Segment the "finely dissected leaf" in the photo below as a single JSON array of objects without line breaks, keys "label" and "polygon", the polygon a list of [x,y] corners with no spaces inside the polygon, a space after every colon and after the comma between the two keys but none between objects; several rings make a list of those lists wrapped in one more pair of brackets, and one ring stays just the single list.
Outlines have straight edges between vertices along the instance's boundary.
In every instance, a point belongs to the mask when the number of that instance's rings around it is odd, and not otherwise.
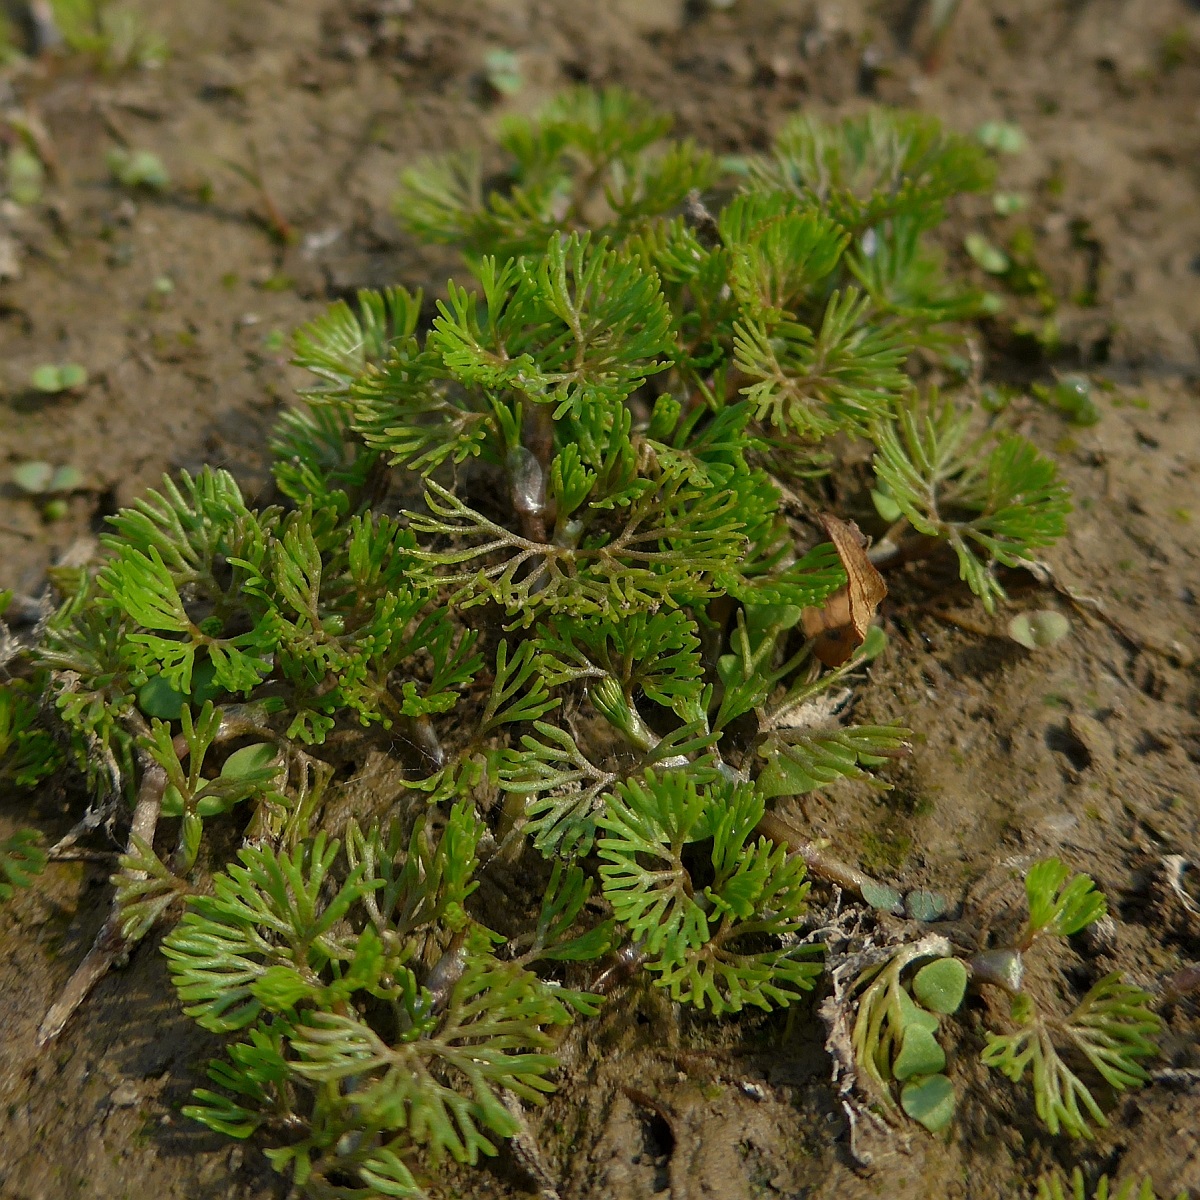
[{"label": "finely dissected leaf", "polygon": [[285,412],[277,425],[271,444],[275,457],[273,472],[280,491],[298,504],[310,499],[317,508],[332,508],[342,512],[353,509],[366,492],[381,455],[358,440],[352,429],[346,406],[331,404]]},{"label": "finely dissected leaf", "polygon": [[1004,594],[991,572],[994,563],[1016,567],[1031,560],[1037,550],[1062,537],[1071,503],[1054,464],[1022,437],[1009,434],[969,438],[969,416],[957,412],[947,403],[923,411],[913,405],[903,405],[892,419],[875,425],[871,435],[879,450],[875,458],[876,478],[918,533],[946,539],[958,554],[961,575],[990,611]]},{"label": "finely dissected leaf", "polygon": [[597,767],[584,755],[568,732],[540,721],[534,724],[536,735],[522,736],[520,750],[509,750],[500,761],[499,786],[509,793],[535,797],[526,804],[527,830],[542,853],[586,853],[591,847],[595,834],[595,818],[603,792],[616,781],[616,775]]},{"label": "finely dissected leaf", "polygon": [[297,330],[293,338],[294,364],[310,372],[321,381],[320,385],[303,393],[311,401],[345,400],[351,386],[369,364],[379,362],[390,354],[412,353],[415,349],[415,334],[422,304],[422,292],[410,293],[403,288],[393,287],[382,292],[363,290],[358,293],[358,314],[344,301],[337,301],[320,317]]},{"label": "finely dissected leaf", "polygon": [[747,319],[735,328],[736,362],[740,371],[754,382],[742,389],[759,419],[803,438],[823,437],[839,430],[863,427],[887,412],[890,402],[904,392],[908,383],[900,369],[906,353],[895,332],[865,323],[870,300],[852,287],[832,295],[818,330],[792,321],[782,321],[773,327]]},{"label": "finely dissected leaf", "polygon": [[1104,915],[1107,910],[1106,898],[1095,887],[1094,881],[1088,876],[1081,874],[1072,875],[1068,867],[1055,857],[1034,863],[1026,873],[1025,884],[1029,910],[1029,919],[1021,942],[1026,943],[1042,933],[1065,937],[1075,934]]},{"label": "finely dissected leaf", "polygon": [[928,228],[941,220],[943,202],[958,193],[984,190],[994,173],[986,156],[970,139],[944,131],[936,119],[924,114],[898,114],[875,110],[830,127],[805,114],[791,119],[776,137],[773,159],[751,160],[752,177],[760,188],[783,186],[821,203],[840,224],[856,233],[885,225],[888,219],[902,214]]},{"label": "finely dissected leaf", "polygon": [[653,702],[674,710],[682,719],[694,709],[704,687],[695,622],[677,609],[650,614],[639,611],[624,619],[599,622],[568,617],[555,618],[549,623],[550,635],[543,642],[547,669],[553,664],[554,680],[581,679],[607,675],[617,681],[627,701],[639,692]]},{"label": "finely dissected leaf", "polygon": [[807,207],[770,193],[749,193],[738,196],[722,211],[717,225],[731,257],[730,283],[744,310],[777,323],[785,314],[808,303],[837,267],[849,239],[847,234],[836,222],[815,207]]},{"label": "finely dissected leaf", "polygon": [[131,840],[132,852],[120,856],[120,870],[112,879],[116,892],[116,901],[121,917],[121,933],[127,944],[133,945],[139,942],[150,929],[187,890],[185,882],[172,873],[148,844],[135,836]]},{"label": "finely dissected leaf", "polygon": [[[302,1078],[331,1084],[355,1076],[366,1076],[370,1082],[355,1089],[354,1102],[369,1124],[395,1129],[407,1128],[414,1140],[426,1144],[435,1160],[447,1152],[458,1161],[475,1162],[480,1153],[495,1154],[495,1146],[484,1131],[511,1137],[518,1127],[499,1096],[504,1089],[536,1103],[554,1086],[546,1077],[557,1062],[545,1052],[550,1040],[538,1029],[538,1022],[566,1022],[568,1015],[543,988],[537,987],[532,976],[512,964],[482,963],[469,958],[443,1017],[425,1039],[390,1046],[360,1020],[319,1011],[295,1031],[292,1042],[300,1059],[292,1069]],[[446,1071],[465,1088],[467,1097],[440,1081],[431,1068]]]},{"label": "finely dissected leaf", "polygon": [[406,225],[425,239],[456,244],[467,254],[519,254],[537,251],[559,230],[581,228],[603,206],[612,217],[600,229],[618,236],[639,229],[647,220],[677,209],[693,189],[704,189],[716,175],[714,157],[686,142],[660,148],[656,145],[670,129],[670,117],[654,112],[643,100],[615,87],[601,92],[580,88],[555,98],[534,117],[510,116],[502,122],[498,139],[512,162],[515,184],[504,192],[485,193],[480,159],[470,151],[433,158],[405,172],[395,209]]},{"label": "finely dissected leaf", "polygon": [[[802,859],[787,859],[786,849],[764,839],[750,840],[762,812],[762,801],[750,786],[715,783],[700,787],[681,770],[658,774],[648,770],[643,778],[618,785],[597,824],[603,834],[597,844],[604,892],[618,921],[643,945],[648,969],[660,975],[659,983],[675,998],[718,1013],[739,1010],[749,1003],[767,1009],[791,1003],[810,987],[819,969],[811,960],[816,948],[795,943],[807,892]],[[683,856],[686,846],[711,839],[712,882],[700,890]]]},{"label": "finely dissected leaf", "polygon": [[523,721],[536,721],[555,708],[559,701],[550,699],[545,680],[545,666],[538,647],[533,641],[522,642],[510,658],[507,641],[502,641],[497,650],[495,680],[480,723],[480,734],[487,733],[501,725]]},{"label": "finely dissected leaf", "polygon": [[1024,1015],[1025,1027],[1007,1036],[990,1033],[981,1059],[1018,1083],[1030,1066],[1037,1113],[1053,1135],[1061,1130],[1074,1137],[1091,1138],[1091,1124],[1108,1125],[1103,1112],[1085,1080],[1063,1060],[1057,1042],[1074,1046],[1111,1087],[1118,1091],[1144,1083],[1149,1076],[1138,1060],[1158,1053],[1150,1036],[1160,1028],[1161,1022],[1148,1008],[1149,995],[1122,982],[1116,972],[1096,983],[1066,1020],[1051,1020],[1027,1005]]},{"label": "finely dissected leaf", "polygon": [[636,780],[619,786],[616,794],[607,798],[605,814],[596,822],[604,834],[598,842],[598,853],[605,862],[600,873],[616,917],[626,925],[635,939],[645,940],[647,954],[656,955],[667,945],[691,948],[708,939],[708,914],[693,892],[691,877],[680,856],[685,844],[704,838],[710,831],[710,807],[708,795],[690,782],[684,772],[670,772],[660,780],[651,773],[644,783]]},{"label": "finely dissected leaf", "polygon": [[364,880],[362,868],[353,868],[328,904],[320,899],[322,887],[340,847],[319,835],[311,847],[300,847],[290,856],[278,856],[268,850],[244,849],[239,853],[240,863],[214,878],[214,896],[191,896],[187,913],[162,945],[171,967],[172,978],[187,1013],[205,1028],[222,1033],[244,1028],[256,1020],[263,1007],[253,988],[271,967],[286,967],[299,972],[318,972],[333,959],[348,956],[330,931],[364,892],[381,885],[377,880]]},{"label": "finely dissected leaf", "polygon": [[10,782],[18,787],[31,787],[54,772],[62,764],[62,754],[52,735],[40,719],[35,684],[28,680],[13,680],[0,686],[0,781]]},{"label": "finely dissected leaf", "polygon": [[770,735],[759,749],[759,755],[768,761],[756,781],[760,795],[766,798],[782,795],[801,795],[842,778],[861,778],[865,774],[861,766],[879,766],[905,746],[909,731],[898,727],[882,726],[850,727],[824,732],[781,729]]},{"label": "finely dissected leaf", "polygon": [[[475,539],[472,543],[450,551],[416,550],[417,557],[445,570],[440,581],[456,588],[455,600],[470,605],[493,600],[526,625],[538,611],[595,614],[631,612],[704,598],[715,593],[715,576],[732,571],[745,548],[732,493],[698,490],[681,474],[663,475],[657,493],[646,491],[629,505],[616,536],[587,538],[578,547],[561,547],[520,536],[468,507],[432,480],[425,500],[430,514],[410,513],[411,527],[419,533]],[[471,563],[472,570],[453,570]],[[486,560],[503,555],[495,564]]]},{"label": "finely dissected leaf", "polygon": [[1150,996],[1139,988],[1122,982],[1118,973],[1112,973],[1096,983],[1084,997],[1065,1025],[1065,1029],[1091,1064],[1115,1090],[1143,1084],[1150,1078],[1137,1059],[1157,1055],[1158,1048],[1151,1036],[1160,1030],[1162,1022],[1149,1008]]}]

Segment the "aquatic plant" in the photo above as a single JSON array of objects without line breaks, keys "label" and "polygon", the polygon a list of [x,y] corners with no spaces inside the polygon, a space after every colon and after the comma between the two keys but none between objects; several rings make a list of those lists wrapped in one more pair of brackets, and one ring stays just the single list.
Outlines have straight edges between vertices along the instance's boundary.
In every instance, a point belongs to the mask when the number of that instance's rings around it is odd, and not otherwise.
[{"label": "aquatic plant", "polygon": [[[735,177],[693,143],[665,141],[669,122],[626,93],[578,90],[499,130],[508,169],[496,187],[473,155],[448,155],[406,173],[396,210],[414,232],[461,248],[466,274],[433,310],[400,286],[337,305],[295,334],[295,359],[314,379],[273,438],[276,503],[254,507],[224,470],[180,475],[113,517],[98,567],[55,572],[61,604],[11,662],[8,777],[36,783],[51,744],[82,772],[96,809],[133,814],[110,921],[40,1032],[49,1041],[110,963],[160,922],[174,926],[162,943],[184,1011],[231,1042],[186,1112],[232,1137],[257,1137],[276,1167],[312,1196],[417,1196],[429,1166],[491,1153],[553,1085],[556,1032],[603,1004],[599,982],[618,960],[682,1003],[716,1014],[788,1007],[813,988],[822,967],[805,922],[810,872],[829,874],[887,908],[897,896],[782,830],[772,803],[847,779],[870,779],[908,749],[903,727],[846,723],[837,685],[857,677],[885,640],[871,622],[886,589],[854,521],[875,518],[956,555],[961,576],[989,610],[1004,598],[1001,569],[1026,563],[1063,533],[1069,502],[1053,463],[991,412],[919,391],[906,363],[940,355],[983,300],[949,281],[927,239],[954,195],[989,184],[984,151],[923,116],[876,112],[831,127],[801,116]],[[858,510],[831,513],[824,484],[850,445],[874,447]],[[5,878],[19,887],[42,862],[23,833],[3,847]],[[897,968],[883,975],[897,1004],[907,992]],[[39,702],[50,711],[36,737],[26,717]]]}]

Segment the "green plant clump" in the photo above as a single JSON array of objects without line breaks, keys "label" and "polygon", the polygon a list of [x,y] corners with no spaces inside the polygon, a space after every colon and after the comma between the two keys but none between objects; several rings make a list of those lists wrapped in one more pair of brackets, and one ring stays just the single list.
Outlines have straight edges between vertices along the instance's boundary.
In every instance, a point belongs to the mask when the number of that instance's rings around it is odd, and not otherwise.
[{"label": "green plant clump", "polygon": [[[735,181],[693,143],[665,141],[669,122],[624,93],[578,91],[501,126],[505,185],[488,191],[478,158],[452,155],[409,171],[396,205],[411,230],[462,249],[466,271],[429,318],[420,295],[396,288],[335,306],[295,336],[295,358],[315,379],[273,439],[278,504],[253,508],[223,470],[181,476],[112,518],[99,568],[55,573],[64,601],[25,662],[42,677],[62,735],[97,799],[136,799],[133,834],[116,878],[118,927],[127,949],[157,921],[176,923],[162,945],[186,1013],[231,1041],[188,1113],[233,1137],[257,1136],[276,1166],[310,1196],[415,1196],[440,1158],[472,1162],[520,1129],[520,1108],[553,1088],[555,1031],[604,1002],[592,986],[619,952],[673,999],[713,1014],[788,1007],[814,986],[819,948],[805,940],[805,861],[763,830],[773,801],[867,774],[905,751],[905,729],[842,723],[828,690],[858,670],[881,641],[835,615],[848,586],[844,552],[821,533],[822,483],[850,446],[874,446],[873,489],[895,527],[949,546],[967,583],[989,609],[1004,597],[997,566],[1022,564],[1062,534],[1069,501],[1053,465],[995,415],[920,393],[905,364],[937,359],[982,299],[949,283],[926,239],[954,195],[990,184],[984,151],[925,117],[879,112],[831,126],[800,117]],[[851,635],[837,657],[807,633],[812,615]],[[245,840],[233,862],[214,857],[232,831]],[[945,1078],[925,1043],[920,1078]]]}]

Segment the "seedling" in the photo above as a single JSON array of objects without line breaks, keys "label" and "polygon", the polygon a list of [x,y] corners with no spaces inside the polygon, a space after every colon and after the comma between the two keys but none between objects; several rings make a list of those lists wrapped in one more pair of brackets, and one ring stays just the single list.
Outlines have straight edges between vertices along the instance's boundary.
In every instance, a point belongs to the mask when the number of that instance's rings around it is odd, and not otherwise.
[{"label": "seedling", "polygon": [[1014,641],[1028,649],[1035,650],[1053,645],[1067,636],[1070,630],[1069,620],[1062,614],[1052,610],[1041,610],[1031,613],[1019,614],[1010,621],[1007,627],[1008,634]]},{"label": "seedling", "polygon": [[[922,944],[901,950],[881,967],[872,968],[858,980],[856,987],[866,987],[858,1001],[858,1013],[853,1030],[853,1047],[860,1070],[877,1097],[892,1107],[896,1102],[892,1085],[899,1085],[899,1104],[906,1114],[936,1133],[953,1120],[955,1102],[953,1086],[945,1074],[946,1056],[937,1038],[940,1016],[955,1013],[964,999],[968,975],[966,967],[950,955],[950,944],[943,941],[932,946]],[[918,958],[929,958],[931,951],[939,954],[902,982],[902,975]]]},{"label": "seedling", "polygon": [[13,468],[12,477],[13,483],[28,495],[43,496],[72,491],[80,486],[83,480],[82,472],[72,466],[63,466],[55,467],[45,461],[31,460],[19,464]]},{"label": "seedling", "polygon": [[86,385],[88,377],[86,368],[76,363],[55,364],[47,363],[36,367],[30,376],[30,383],[35,390],[48,394],[58,394],[70,391],[78,391]]},{"label": "seedling", "polygon": [[11,477],[14,484],[25,493],[42,501],[42,513],[46,520],[59,520],[68,512],[66,494],[79,488],[83,482],[83,474],[73,466],[55,466],[44,461],[32,460],[17,464],[13,469]]},{"label": "seedling", "polygon": [[160,158],[150,151],[115,147],[107,154],[107,163],[114,180],[124,187],[163,192],[171,185],[170,176]]},{"label": "seedling", "polygon": [[964,239],[964,246],[970,256],[984,271],[994,275],[1004,275],[1011,269],[1012,263],[1006,254],[992,243],[983,235],[977,232],[971,232]]},{"label": "seedling", "polygon": [[[1073,1137],[1092,1137],[1091,1126],[1108,1123],[1090,1087],[1062,1056],[1066,1048],[1083,1060],[1116,1092],[1143,1084],[1149,1076],[1138,1060],[1158,1053],[1152,1038],[1162,1024],[1149,1008],[1150,996],[1113,973],[1096,983],[1067,1017],[1042,1008],[1030,992],[1016,988],[1011,994],[1010,1015],[1016,1031],[1006,1034],[989,1033],[982,1060],[1018,1083],[1030,1067],[1037,1114],[1053,1135],[1062,1131]],[[1087,875],[1073,875],[1058,859],[1049,859],[1031,866],[1025,880],[1030,915],[1014,947],[1021,954],[1041,938],[1064,938],[1079,932],[1105,914],[1106,902]]]},{"label": "seedling", "polygon": [[[1106,1118],[1088,1083],[1063,1057],[1066,1048],[1086,1062],[1104,1082],[1117,1091],[1143,1084],[1149,1077],[1139,1061],[1158,1052],[1152,1038],[1161,1022],[1149,1009],[1150,996],[1112,973],[1095,984],[1066,1018],[1040,1006],[1028,986],[1023,956],[1039,940],[1070,937],[1105,915],[1106,902],[1087,875],[1073,875],[1061,861],[1052,858],[1034,864],[1025,875],[1029,915],[1013,946],[984,951],[965,964],[954,957],[946,939],[927,939],[900,948],[889,960],[864,972],[855,986],[861,990],[853,1032],[854,1057],[867,1094],[894,1106],[894,1085],[903,1085],[898,1098],[905,1113],[935,1133],[952,1121],[955,1103],[952,1082],[943,1074],[945,1055],[937,1039],[938,1015],[952,1015],[963,1001],[969,974],[974,987],[995,987],[1007,994],[1014,1033],[987,1032],[982,1061],[1019,1083],[1031,1066],[1036,1112],[1051,1133],[1090,1138],[1093,1125],[1106,1125]],[[915,961],[934,959],[909,978],[905,973]]]},{"label": "seedling", "polygon": [[19,141],[8,149],[5,165],[7,194],[14,203],[28,206],[38,203],[42,197],[46,172],[41,159]]},{"label": "seedling", "polygon": [[249,153],[251,166],[228,159],[224,160],[224,165],[250,185],[255,191],[261,204],[261,212],[255,214],[255,219],[261,222],[272,238],[281,245],[287,245],[296,239],[296,230],[284,215],[265,181],[257,147],[251,142]]},{"label": "seedling", "polygon": [[976,136],[982,146],[999,154],[1012,155],[1023,152],[1027,146],[1027,139],[1019,126],[1007,122],[991,121],[980,125],[976,132]]},{"label": "seedling", "polygon": [[1022,193],[1005,191],[998,191],[992,196],[993,210],[997,215],[1002,217],[1014,215],[1024,210],[1028,205],[1028,197]]},{"label": "seedling", "polygon": [[497,48],[487,52],[484,58],[484,76],[489,86],[503,98],[518,94],[525,85],[518,56],[510,50]]},{"label": "seedling", "polygon": [[1100,412],[1092,396],[1092,386],[1085,376],[1071,374],[1062,376],[1053,386],[1034,384],[1031,390],[1036,398],[1060,412],[1073,424],[1085,427],[1097,424],[1100,419]]},{"label": "seedling", "polygon": [[[774,800],[877,774],[908,749],[905,728],[846,723],[842,693],[887,640],[871,623],[887,590],[850,515],[826,513],[817,485],[852,439],[874,444],[875,490],[919,537],[956,553],[963,579],[989,609],[1005,598],[996,566],[1021,564],[1062,534],[1069,503],[1053,462],[968,398],[919,396],[903,366],[913,349],[942,354],[955,324],[982,312],[982,296],[951,284],[926,239],[955,195],[991,184],[985,152],[926,117],[876,112],[831,127],[800,117],[707,208],[701,192],[720,179],[715,159],[689,142],[664,142],[669,122],[626,93],[577,91],[500,126],[508,185],[491,193],[473,156],[448,156],[407,172],[397,210],[413,231],[458,246],[468,266],[427,323],[420,294],[397,288],[338,304],[295,336],[295,359],[315,380],[272,441],[279,505],[254,509],[223,470],[172,479],[111,519],[101,566],[61,577],[64,601],[22,667],[55,707],[61,736],[97,796],[126,795],[134,812],[110,920],[38,1035],[48,1043],[110,963],[159,922],[178,922],[162,943],[184,1010],[206,1029],[234,1038],[187,1112],[217,1131],[260,1140],[273,1164],[308,1195],[419,1196],[419,1175],[444,1156],[471,1163],[519,1129],[514,1106],[552,1089],[554,1031],[604,1003],[592,986],[619,960],[674,1000],[714,1015],[788,1007],[809,993],[821,968],[804,931],[810,866],[895,909],[898,895],[809,846],[795,855]],[[878,1074],[929,1127],[944,1122],[945,1078],[927,1037],[907,1048],[901,1019]],[[928,1022],[954,1007],[949,953],[909,978],[885,973],[893,998],[913,988]],[[395,801],[373,816],[334,765],[369,761]],[[512,911],[479,902],[475,885],[504,864]],[[241,837],[235,862],[212,858]]]}]

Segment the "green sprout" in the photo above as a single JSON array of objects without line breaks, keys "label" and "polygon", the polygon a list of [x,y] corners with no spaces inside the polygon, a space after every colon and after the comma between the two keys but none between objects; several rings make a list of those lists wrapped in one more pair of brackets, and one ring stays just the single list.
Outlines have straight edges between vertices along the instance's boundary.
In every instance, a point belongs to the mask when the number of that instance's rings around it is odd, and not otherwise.
[{"label": "green sprout", "polygon": [[28,206],[38,203],[42,196],[45,182],[46,170],[41,158],[21,142],[16,142],[8,150],[5,162],[6,188],[9,198],[17,204]]},{"label": "green sprout", "polygon": [[[1024,954],[1039,940],[1071,937],[1106,914],[1106,900],[1087,875],[1073,874],[1059,859],[1050,858],[1031,865],[1025,879],[1029,916],[1013,945],[983,952],[965,963],[955,956],[949,940],[935,935],[901,946],[889,958],[864,970],[854,984],[856,1011],[851,1038],[858,1075],[869,1098],[891,1109],[898,1104],[910,1118],[936,1133],[952,1121],[956,1102],[953,1084],[945,1073],[946,1055],[937,1037],[941,1017],[953,1015],[963,1003],[968,984],[1000,987],[1008,996],[1013,1033],[987,1032],[982,1061],[1019,1083],[1031,1069],[1036,1112],[1051,1133],[1090,1138],[1092,1124],[1106,1125],[1106,1118],[1086,1079],[1063,1056],[1076,1056],[1116,1092],[1142,1084],[1150,1078],[1139,1060],[1158,1053],[1153,1037],[1162,1024],[1149,1008],[1150,996],[1113,973],[1098,981],[1065,1018],[1040,1005],[1025,982]],[[916,973],[907,974],[916,962],[926,962]]]},{"label": "green sprout", "polygon": [[1069,374],[1063,376],[1052,386],[1036,384],[1031,389],[1034,396],[1050,407],[1056,409],[1073,424],[1086,427],[1097,424],[1100,419],[1100,413],[1092,396],[1091,384],[1085,376]]},{"label": "green sprout", "polygon": [[[894,1106],[893,1084],[899,1085],[899,1104],[906,1114],[933,1132],[941,1131],[953,1119],[955,1104],[953,1085],[944,1073],[947,1058],[937,1038],[940,1017],[957,1011],[965,995],[968,973],[962,962],[950,955],[950,945],[941,938],[932,945],[919,943],[900,950],[882,965],[866,971],[855,984],[863,989],[851,1038],[857,1062],[875,1096],[889,1106]],[[933,958],[906,980],[902,974],[917,960]]]},{"label": "green sprout", "polygon": [[30,377],[30,383],[37,391],[49,394],[80,390],[87,383],[88,375],[85,367],[75,363],[54,364],[48,363],[35,368]]},{"label": "green sprout", "polygon": [[519,93],[525,85],[519,57],[512,51],[502,48],[496,48],[488,51],[484,58],[484,76],[489,86],[501,97],[510,97]]},{"label": "green sprout", "polygon": [[166,191],[171,185],[170,175],[159,156],[147,150],[138,150],[116,147],[109,151],[106,161],[113,179],[123,187],[158,192]]},{"label": "green sprout", "polygon": [[[1162,1022],[1149,1008],[1150,996],[1113,973],[1096,982],[1066,1017],[1041,1007],[1029,991],[1017,990],[1010,995],[1010,1018],[1016,1029],[1007,1034],[989,1032],[982,1061],[1019,1083],[1030,1070],[1037,1114],[1052,1134],[1062,1131],[1073,1137],[1090,1138],[1092,1124],[1106,1126],[1107,1120],[1087,1081],[1063,1057],[1068,1052],[1083,1061],[1115,1092],[1142,1085],[1150,1077],[1139,1060],[1158,1053],[1153,1037]],[[1052,858],[1034,864],[1025,875],[1029,916],[1013,948],[1018,954],[1028,950],[1038,939],[1071,937],[1102,917],[1108,911],[1105,899],[1088,875],[1074,874],[1060,860]]]},{"label": "green sprout", "polygon": [[1009,636],[1019,644],[1030,650],[1038,650],[1055,644],[1067,636],[1070,630],[1070,621],[1062,614],[1053,610],[1039,610],[1034,612],[1018,614],[1008,623],[1007,630]]}]

